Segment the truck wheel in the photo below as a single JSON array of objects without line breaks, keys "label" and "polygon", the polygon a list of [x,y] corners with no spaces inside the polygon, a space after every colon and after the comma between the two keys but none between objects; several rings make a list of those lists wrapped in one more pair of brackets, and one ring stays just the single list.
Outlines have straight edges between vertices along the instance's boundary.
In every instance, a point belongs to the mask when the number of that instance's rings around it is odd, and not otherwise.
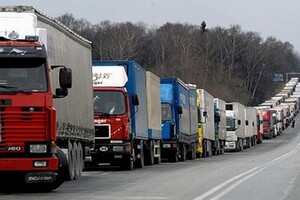
[{"label": "truck wheel", "polygon": [[73,180],[75,176],[74,155],[74,149],[72,144],[71,141],[68,141],[68,160],[69,172],[69,176],[68,180]]},{"label": "truck wheel", "polygon": [[81,166],[80,168],[81,163],[80,159],[79,150],[78,144],[75,142],[73,143],[74,157],[74,179],[78,179],[79,178],[81,173],[80,174],[80,170]]},{"label": "truck wheel", "polygon": [[121,167],[122,170],[126,170],[130,171],[133,170],[134,166],[134,164],[133,159],[129,158],[125,160],[124,160],[120,167]]},{"label": "truck wheel", "polygon": [[203,146],[202,144],[203,148],[202,157],[205,157],[203,158],[207,157],[207,142],[205,139],[203,142]]},{"label": "truck wheel", "polygon": [[187,145],[183,144],[181,146],[180,156],[181,154],[180,161],[185,161],[187,158],[187,151],[186,146]]},{"label": "truck wheel", "polygon": [[49,192],[56,189],[57,188],[63,184],[63,183],[68,177],[69,170],[68,165],[68,160],[66,156],[63,151],[59,148],[57,148],[56,155],[58,157],[59,161],[59,169],[58,174],[54,183],[43,183],[25,184],[25,182],[22,186],[22,192],[24,189],[24,192]]},{"label": "truck wheel", "polygon": [[49,184],[39,184],[40,188],[36,188],[40,190],[37,190],[37,192],[43,191],[44,192],[48,192],[53,190],[57,188],[61,185],[62,185],[65,180],[67,179],[68,169],[68,160],[66,156],[62,150],[58,148],[57,149],[56,154],[59,160],[59,168],[58,175],[56,181],[56,182]]},{"label": "truck wheel", "polygon": [[138,147],[139,145],[138,151],[140,156],[139,157],[137,160],[137,167],[139,168],[143,168],[144,166],[144,161],[145,157],[144,156],[144,152],[143,141],[140,141]]},{"label": "truck wheel", "polygon": [[79,168],[79,177],[82,177],[82,173],[84,165],[83,154],[83,150],[82,145],[79,141],[78,145],[78,149],[79,163],[80,161]]},{"label": "truck wheel", "polygon": [[243,139],[240,139],[240,151],[243,151],[244,149],[244,143]]},{"label": "truck wheel", "polygon": [[170,159],[171,162],[178,162],[178,154],[179,153],[175,152],[171,154]]},{"label": "truck wheel", "polygon": [[154,165],[154,146],[153,141],[149,141],[149,147],[147,155],[147,160],[146,158],[147,162],[145,162],[149,165]]},{"label": "truck wheel", "polygon": [[191,144],[188,152],[188,157],[187,158],[191,160],[195,160],[196,158],[196,144],[192,143],[194,144]]},{"label": "truck wheel", "polygon": [[154,158],[154,163],[157,164],[161,164],[161,155],[159,155],[159,156]]},{"label": "truck wheel", "polygon": [[240,150],[239,140],[235,142],[236,146],[235,152],[239,152]]},{"label": "truck wheel", "polygon": [[207,141],[207,148],[208,152],[207,155],[208,157],[212,156],[212,145],[211,141]]}]

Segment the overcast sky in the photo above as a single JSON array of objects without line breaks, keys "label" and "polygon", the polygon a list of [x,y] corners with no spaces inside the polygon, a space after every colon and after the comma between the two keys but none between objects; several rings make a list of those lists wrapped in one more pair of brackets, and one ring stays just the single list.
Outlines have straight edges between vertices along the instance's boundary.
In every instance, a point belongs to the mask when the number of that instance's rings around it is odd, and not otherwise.
[{"label": "overcast sky", "polygon": [[231,25],[240,25],[244,31],[253,31],[259,33],[264,39],[268,36],[274,36],[283,42],[287,41],[293,44],[296,50],[300,52],[300,0],[26,0],[0,0],[0,5],[31,5],[43,12],[53,17],[57,17],[66,13],[72,13],[75,18],[84,18],[94,24],[101,21],[108,20],[112,22],[122,22],[126,21],[137,22],[142,22],[149,26],[155,25],[159,26],[169,22],[176,22],[200,25],[202,21],[206,22],[208,28],[217,26],[228,27]]}]

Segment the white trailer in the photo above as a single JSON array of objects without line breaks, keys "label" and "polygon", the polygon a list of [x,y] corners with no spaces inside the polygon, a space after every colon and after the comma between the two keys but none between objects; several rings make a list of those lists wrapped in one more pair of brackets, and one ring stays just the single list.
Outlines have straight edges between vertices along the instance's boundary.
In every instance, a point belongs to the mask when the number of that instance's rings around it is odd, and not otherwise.
[{"label": "white trailer", "polygon": [[252,107],[245,107],[245,132],[246,136],[247,144],[246,146],[249,148],[254,145],[255,145],[257,136],[257,122],[256,109]]},{"label": "white trailer", "polygon": [[217,134],[220,145],[220,149],[222,154],[225,149],[226,133],[226,102],[223,100],[218,98],[214,98],[214,102],[216,107],[218,116],[220,121],[218,122],[217,123]]},{"label": "white trailer", "polygon": [[227,129],[226,133],[227,137],[226,139],[225,150],[230,150],[241,151],[243,150],[245,145],[246,145],[245,124],[245,106],[237,102],[234,102],[230,103],[226,103],[226,115],[227,121],[226,125]]},{"label": "white trailer", "polygon": [[205,114],[204,119],[201,124],[202,136],[198,137],[203,140],[198,142],[202,143],[203,153],[202,154],[203,157],[210,156],[220,150],[217,148],[219,147],[218,140],[216,140],[215,128],[214,107],[214,97],[206,91],[203,89],[197,89],[197,98],[198,110],[203,111]]},{"label": "white trailer", "polygon": [[283,132],[284,128],[284,108],[279,106],[277,106],[272,109],[270,110],[275,110],[276,112],[276,123],[277,121],[275,129],[276,133],[274,134],[279,135]]},{"label": "white trailer", "polygon": [[152,165],[155,163],[159,164],[161,161],[161,140],[162,136],[161,133],[162,129],[161,122],[161,103],[160,98],[161,100],[160,91],[160,78],[151,72],[150,71],[146,71],[146,79],[147,101],[147,112],[148,130],[149,138],[151,138],[148,143],[149,145],[149,151],[146,151],[154,155],[149,155],[145,157],[149,159],[145,161],[147,162],[145,163]]}]

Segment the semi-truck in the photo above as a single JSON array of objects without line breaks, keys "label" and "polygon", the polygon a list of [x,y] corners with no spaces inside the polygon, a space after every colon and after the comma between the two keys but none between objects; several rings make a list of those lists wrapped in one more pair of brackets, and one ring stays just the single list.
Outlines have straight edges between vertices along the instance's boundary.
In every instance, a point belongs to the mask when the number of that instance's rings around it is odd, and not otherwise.
[{"label": "semi-truck", "polygon": [[1,190],[13,187],[38,191],[49,191],[57,188],[66,180],[81,177],[85,157],[94,142],[94,135],[92,97],[91,58],[91,42],[78,35],[54,19],[29,6],[5,6],[0,9],[0,104],[1,127],[0,138],[0,168]]},{"label": "semi-truck", "polygon": [[245,124],[245,110],[244,112],[245,107],[244,105],[238,102],[232,102],[230,103],[226,103],[226,137],[225,150],[229,150],[242,151],[246,145]]},{"label": "semi-truck", "polygon": [[131,170],[135,167],[143,168],[145,164],[161,163],[161,152],[160,148],[161,138],[161,115],[160,92],[160,79],[155,74],[148,72],[135,61],[121,61],[93,61],[93,72],[95,131],[95,148],[91,149],[92,159],[90,164],[94,167],[103,163],[119,166],[123,169],[127,170]]},{"label": "semi-truck", "polygon": [[257,118],[256,122],[257,120],[257,138],[256,142],[257,144],[261,144],[263,139],[263,118],[262,109],[255,109],[257,110],[256,114]]},{"label": "semi-truck", "polygon": [[257,140],[257,118],[256,114],[257,110],[255,108],[251,107],[245,107],[245,127],[246,141],[247,145],[246,145],[248,148],[255,145]]},{"label": "semi-truck", "polygon": [[263,111],[262,109],[263,123],[263,138],[265,138],[272,139],[274,135],[274,122],[273,118],[272,111],[268,109],[264,109]]},{"label": "semi-truck", "polygon": [[161,82],[160,86],[161,90],[161,98],[162,120],[162,158],[171,162],[184,161],[188,158],[194,159],[196,154],[196,144],[198,139],[197,134],[197,117],[196,90],[196,86],[187,85],[180,79],[176,77],[164,77],[166,78],[161,78]]},{"label": "semi-truck", "polygon": [[216,130],[220,146],[220,154],[223,154],[225,150],[226,132],[226,102],[223,100],[218,98],[214,98],[214,102],[217,113],[219,117],[216,119],[215,117],[215,121],[217,125],[217,130]]},{"label": "semi-truck", "polygon": [[202,157],[206,157],[211,156],[217,152],[220,148],[220,146],[218,142],[218,136],[216,135],[215,126],[215,114],[214,97],[205,90],[203,89],[197,89],[197,107],[199,115],[199,130],[198,134],[197,157],[201,156]]}]

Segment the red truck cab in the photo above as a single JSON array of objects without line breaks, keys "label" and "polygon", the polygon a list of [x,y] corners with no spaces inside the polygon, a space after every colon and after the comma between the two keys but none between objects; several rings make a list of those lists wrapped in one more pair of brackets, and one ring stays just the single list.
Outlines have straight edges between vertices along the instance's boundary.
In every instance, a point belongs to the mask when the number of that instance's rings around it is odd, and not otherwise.
[{"label": "red truck cab", "polygon": [[0,38],[0,107],[0,120],[1,124],[0,135],[0,174],[2,182],[1,183],[1,189],[9,186],[9,182],[15,185],[26,183],[30,186],[36,187],[40,187],[40,190],[51,190],[59,186],[64,180],[58,176],[60,170],[59,165],[60,164],[56,149],[56,111],[53,105],[53,97],[64,97],[67,93],[67,86],[62,83],[65,79],[63,73],[66,68],[63,67],[61,74],[61,84],[62,88],[58,88],[56,96],[52,94],[49,74],[50,70],[47,61],[47,56],[45,48],[42,44],[38,42],[38,37],[28,37],[23,40],[11,40],[4,38]]},{"label": "red truck cab", "polygon": [[273,139],[271,138],[273,138],[273,134],[274,130],[273,123],[272,114],[270,110],[264,110],[262,111],[263,119],[263,138]]}]

